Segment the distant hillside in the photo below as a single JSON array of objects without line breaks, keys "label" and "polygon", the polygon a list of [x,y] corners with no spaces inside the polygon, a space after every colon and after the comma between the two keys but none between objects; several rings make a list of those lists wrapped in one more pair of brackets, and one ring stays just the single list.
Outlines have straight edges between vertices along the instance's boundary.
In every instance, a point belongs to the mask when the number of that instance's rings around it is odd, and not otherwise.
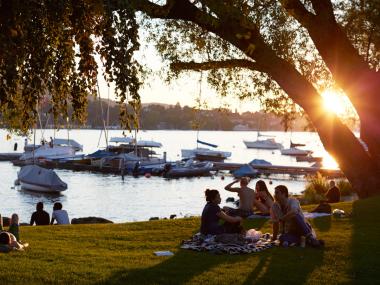
[{"label": "distant hillside", "polygon": [[[169,129],[191,130],[198,127],[202,130],[244,130],[281,131],[285,129],[281,123],[281,118],[274,115],[261,112],[245,112],[241,114],[227,109],[197,110],[192,107],[186,106],[182,107],[179,103],[173,105],[158,103],[143,103],[140,114],[140,128],[148,130]],[[110,128],[119,128],[119,107],[117,102],[102,98],[101,105],[99,99],[91,98],[88,102],[88,118],[85,125],[77,125],[71,122],[71,127],[80,128],[103,128],[103,119]],[[42,127],[53,127],[51,118],[48,119],[47,113],[51,106],[46,106],[40,113]],[[300,117],[294,121],[292,130],[297,131],[304,131],[307,124],[305,119]],[[60,119],[60,126],[66,125],[66,120]],[[109,107],[108,124],[107,121],[107,110]]]}]

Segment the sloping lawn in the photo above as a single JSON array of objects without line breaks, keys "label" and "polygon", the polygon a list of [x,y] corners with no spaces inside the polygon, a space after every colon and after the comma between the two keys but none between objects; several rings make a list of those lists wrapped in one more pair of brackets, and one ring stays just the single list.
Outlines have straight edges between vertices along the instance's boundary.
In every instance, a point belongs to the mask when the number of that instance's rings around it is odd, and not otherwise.
[{"label": "sloping lawn", "polygon": [[[181,241],[188,238],[198,230],[200,222],[199,218],[145,222],[110,225],[85,225],[30,227],[21,227],[21,239],[28,242],[31,246],[24,252],[12,252],[8,254],[0,254],[0,265],[2,269],[0,276],[0,284],[120,284],[304,284],[330,284],[347,283],[370,284],[380,283],[380,235],[379,220],[380,198],[374,198],[353,203],[342,203],[332,206],[350,213],[353,209],[353,216],[345,218],[324,217],[311,221],[320,238],[325,239],[326,245],[324,249],[300,248],[273,248],[260,253],[236,256],[201,253],[178,249]],[[262,220],[247,221],[246,228],[259,228],[264,232],[270,232],[270,222]],[[170,257],[155,257],[153,251],[170,250],[176,254]]]}]

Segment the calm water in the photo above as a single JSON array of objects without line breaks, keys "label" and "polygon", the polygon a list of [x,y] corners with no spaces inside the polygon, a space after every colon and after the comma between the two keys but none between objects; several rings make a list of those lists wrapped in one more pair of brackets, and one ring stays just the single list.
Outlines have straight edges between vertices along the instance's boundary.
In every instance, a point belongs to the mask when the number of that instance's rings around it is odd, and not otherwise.
[{"label": "calm water", "polygon": [[[124,181],[118,176],[84,172],[75,172],[64,170],[55,170],[61,179],[68,184],[68,189],[60,195],[53,196],[28,192],[14,188],[14,181],[17,177],[18,167],[13,166],[10,162],[0,162],[1,183],[0,188],[1,201],[0,206],[0,213],[4,216],[10,216],[14,211],[19,214],[21,222],[28,222],[37,202],[42,201],[45,205],[45,210],[51,213],[54,202],[61,202],[71,218],[90,216],[97,216],[106,218],[115,222],[136,221],[146,220],[153,216],[168,217],[172,214],[182,217],[188,215],[200,215],[205,202],[203,193],[206,188],[220,189],[223,206],[227,197],[236,197],[234,193],[229,193],[223,189],[226,184],[232,181],[232,177],[227,175],[223,181],[221,176],[184,179],[175,179],[169,180],[156,177],[147,178],[143,177],[137,178],[126,176]],[[278,150],[274,151],[247,149],[243,143],[243,139],[256,140],[256,132],[200,131],[199,138],[206,141],[218,144],[220,150],[232,151],[232,157],[227,161],[244,163],[256,158],[267,160],[276,165],[287,165],[310,166],[305,162],[298,162],[292,157],[282,156]],[[194,148],[196,144],[196,131],[142,131],[137,134],[138,139],[154,140],[162,143],[163,147],[160,152],[166,151],[168,160],[180,160],[180,148]],[[291,138],[293,142],[301,142],[306,144],[308,149],[313,149],[315,156],[325,156],[325,166],[330,167],[336,166],[334,161],[325,152],[316,133],[298,133],[268,132],[267,134],[276,135],[276,140],[288,147]],[[84,145],[84,153],[89,153],[106,146],[104,135],[100,130],[72,130],[68,133],[65,129],[55,133],[56,138],[72,138]],[[273,184],[269,186],[271,193],[277,184],[286,184],[291,192],[298,193],[304,189],[305,180],[298,181],[285,176],[271,178]],[[14,143],[18,141],[19,151],[23,148],[24,138],[13,136],[10,140],[6,140],[7,131],[0,129],[0,152],[13,152]],[[122,131],[116,130],[111,130],[108,137],[121,136]],[[47,140],[54,135],[53,130],[44,130],[44,136]],[[36,142],[40,141],[43,132],[36,130]],[[250,187],[255,187],[252,181]]]}]

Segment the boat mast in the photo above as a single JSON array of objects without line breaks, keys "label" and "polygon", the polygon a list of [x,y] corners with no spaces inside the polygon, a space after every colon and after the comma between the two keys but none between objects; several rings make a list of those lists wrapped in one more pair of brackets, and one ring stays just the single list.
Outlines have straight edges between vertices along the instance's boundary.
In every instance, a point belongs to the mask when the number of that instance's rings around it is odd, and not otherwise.
[{"label": "boat mast", "polygon": [[[105,122],[103,108],[102,101],[100,93],[98,81],[96,83],[97,87],[97,91],[99,99],[101,109],[101,113],[103,124],[103,126],[105,134],[106,147],[108,148],[108,136],[106,128],[106,124]],[[99,137],[99,141],[98,144],[99,146],[100,139]],[[100,135],[101,137],[102,132],[102,130]]]},{"label": "boat mast", "polygon": [[199,132],[200,126],[200,121],[201,103],[202,85],[203,76],[203,72],[201,69],[200,73],[199,86],[198,103],[198,113],[196,122],[197,130],[197,143],[196,148],[198,149]]},{"label": "boat mast", "polygon": [[[33,134],[33,164],[35,164],[35,154],[36,138],[36,134],[37,124],[37,120],[36,120],[34,129]],[[36,103],[36,109],[38,115],[38,100]]]}]

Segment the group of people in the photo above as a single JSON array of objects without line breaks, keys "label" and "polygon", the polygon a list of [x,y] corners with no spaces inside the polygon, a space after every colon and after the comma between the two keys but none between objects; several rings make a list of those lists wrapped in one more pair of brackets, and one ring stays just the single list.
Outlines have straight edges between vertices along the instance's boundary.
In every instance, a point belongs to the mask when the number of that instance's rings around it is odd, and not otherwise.
[{"label": "group of people", "polygon": [[50,219],[50,215],[44,210],[44,206],[42,202],[38,202],[36,206],[36,211],[32,214],[31,218],[30,223],[31,226],[35,224],[38,225],[53,225],[56,220],[56,224],[70,224],[69,216],[68,215],[67,211],[62,209],[62,204],[58,202],[54,203],[52,215],[51,220]]},{"label": "group of people", "polygon": [[[15,213],[11,215],[8,231],[4,230],[3,223],[3,219],[0,214],[0,252],[7,252],[14,249],[20,250],[29,245],[20,241],[19,224],[19,215]],[[36,211],[31,215],[30,225],[53,225],[56,220],[56,224],[70,224],[69,218],[66,210],[62,210],[62,204],[58,202],[54,204],[53,209],[52,217],[50,221],[50,215],[42,208],[44,207],[42,202],[38,202],[36,206]]]},{"label": "group of people", "polygon": [[[236,180],[225,186],[225,190],[238,193],[240,200],[238,209],[227,207],[220,208],[221,197],[218,190],[214,190],[206,189],[205,194],[207,203],[203,210],[201,220],[201,233],[205,235],[216,235],[226,233],[244,233],[244,229],[241,225],[242,220],[254,214],[254,209],[258,210],[255,214],[270,216],[272,223],[272,240],[279,240],[281,245],[286,246],[305,243],[314,247],[319,247],[324,245],[323,240],[318,240],[311,226],[304,217],[299,201],[295,198],[289,197],[289,193],[286,185],[279,185],[275,187],[274,198],[269,192],[265,182],[262,180],[257,181],[255,190],[248,187],[249,182],[249,178],[244,177]],[[338,202],[339,189],[337,189],[333,180],[330,184],[331,188],[327,195],[327,202]],[[225,222],[223,224],[219,223],[221,219]],[[239,182],[240,186],[233,186]]]}]

